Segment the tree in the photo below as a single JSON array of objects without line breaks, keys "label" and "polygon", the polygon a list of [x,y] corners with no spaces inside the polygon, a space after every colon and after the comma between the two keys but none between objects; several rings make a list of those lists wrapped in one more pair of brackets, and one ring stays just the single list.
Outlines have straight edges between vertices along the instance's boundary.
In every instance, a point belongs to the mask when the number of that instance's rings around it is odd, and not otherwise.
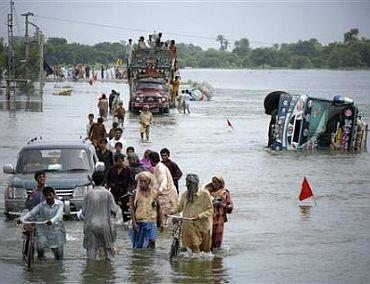
[{"label": "tree", "polygon": [[240,56],[244,56],[248,54],[250,51],[250,44],[248,39],[246,38],[242,38],[238,41],[235,41],[234,44],[234,48],[232,52]]},{"label": "tree", "polygon": [[344,43],[348,43],[347,44],[355,41],[358,40],[359,30],[356,28],[352,28],[352,29],[344,34]]},{"label": "tree", "polygon": [[225,39],[223,45],[224,45],[224,49],[222,50],[227,50],[230,43],[229,42],[227,39]]},{"label": "tree", "polygon": [[225,50],[225,48],[224,43],[226,39],[225,38],[221,33],[220,36],[219,34],[216,38],[216,41],[220,42],[220,49],[218,50]]}]

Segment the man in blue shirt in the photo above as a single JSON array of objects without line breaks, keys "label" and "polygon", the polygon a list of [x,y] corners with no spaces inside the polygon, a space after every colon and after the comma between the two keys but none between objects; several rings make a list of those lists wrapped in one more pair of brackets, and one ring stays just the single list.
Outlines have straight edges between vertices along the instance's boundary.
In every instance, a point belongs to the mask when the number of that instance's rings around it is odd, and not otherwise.
[{"label": "man in blue shirt", "polygon": [[46,175],[44,171],[37,171],[34,175],[35,181],[36,179],[37,184],[36,188],[32,190],[32,191],[28,196],[25,205],[25,209],[31,210],[37,205],[43,201],[45,200],[42,191],[45,186],[46,179]]}]

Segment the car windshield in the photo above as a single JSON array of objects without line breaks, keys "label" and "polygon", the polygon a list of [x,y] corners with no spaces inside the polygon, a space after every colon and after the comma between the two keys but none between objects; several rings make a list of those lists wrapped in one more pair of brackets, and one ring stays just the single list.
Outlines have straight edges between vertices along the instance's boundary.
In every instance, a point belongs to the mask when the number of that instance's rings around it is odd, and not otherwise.
[{"label": "car windshield", "polygon": [[90,171],[92,166],[89,161],[88,155],[85,149],[71,148],[72,149],[60,148],[54,149],[27,149],[21,152],[17,162],[16,172],[25,174],[28,173],[33,173],[40,170],[48,171],[69,172],[86,171]]},{"label": "car windshield", "polygon": [[161,83],[157,82],[139,82],[137,88],[138,89],[153,89],[162,90],[163,88]]}]

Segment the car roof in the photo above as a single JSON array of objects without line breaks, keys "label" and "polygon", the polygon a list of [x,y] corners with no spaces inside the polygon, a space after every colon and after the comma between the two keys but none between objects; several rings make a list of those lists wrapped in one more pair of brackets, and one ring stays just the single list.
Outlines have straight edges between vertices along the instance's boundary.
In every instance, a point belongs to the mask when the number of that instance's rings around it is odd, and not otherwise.
[{"label": "car roof", "polygon": [[30,142],[23,147],[22,150],[31,149],[46,149],[65,148],[71,148],[69,149],[77,148],[81,148],[90,149],[92,145],[90,141],[33,141],[35,142]]}]

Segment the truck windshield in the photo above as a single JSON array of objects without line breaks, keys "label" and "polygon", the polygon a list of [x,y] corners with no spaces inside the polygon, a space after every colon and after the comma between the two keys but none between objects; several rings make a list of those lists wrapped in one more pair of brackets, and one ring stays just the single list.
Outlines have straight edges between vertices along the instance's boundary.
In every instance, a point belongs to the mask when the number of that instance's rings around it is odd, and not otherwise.
[{"label": "truck windshield", "polygon": [[67,172],[82,171],[92,171],[92,166],[88,154],[84,149],[73,148],[69,149],[63,148],[57,149],[28,149],[21,152],[19,156],[17,165],[16,169],[16,173],[33,173],[40,170],[49,171]]},{"label": "truck windshield", "polygon": [[138,89],[153,89],[162,90],[163,88],[161,83],[153,82],[139,82],[137,88]]},{"label": "truck windshield", "polygon": [[313,136],[328,136],[325,138],[329,141],[331,136],[337,131],[338,127],[338,123],[343,121],[342,115],[341,115],[343,111],[343,107],[334,106],[329,102],[318,100],[313,100],[311,115],[309,122],[310,123],[309,127],[308,140]]}]

